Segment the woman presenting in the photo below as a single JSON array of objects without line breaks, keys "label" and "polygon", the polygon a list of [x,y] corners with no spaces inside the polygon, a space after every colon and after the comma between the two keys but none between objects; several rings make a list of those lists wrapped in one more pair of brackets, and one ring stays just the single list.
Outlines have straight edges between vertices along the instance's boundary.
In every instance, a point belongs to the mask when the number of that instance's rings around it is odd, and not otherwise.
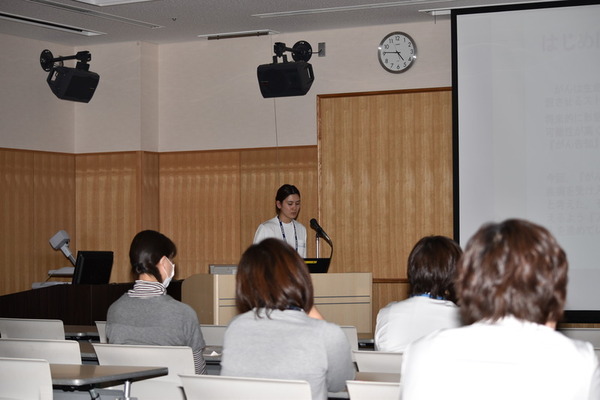
[{"label": "woman presenting", "polygon": [[306,228],[300,223],[295,221],[300,211],[301,205],[300,192],[294,185],[284,184],[278,189],[275,200],[277,216],[259,225],[255,234],[253,243],[256,244],[267,238],[275,238],[280,239],[288,243],[301,257],[306,258],[306,239],[307,235]]}]

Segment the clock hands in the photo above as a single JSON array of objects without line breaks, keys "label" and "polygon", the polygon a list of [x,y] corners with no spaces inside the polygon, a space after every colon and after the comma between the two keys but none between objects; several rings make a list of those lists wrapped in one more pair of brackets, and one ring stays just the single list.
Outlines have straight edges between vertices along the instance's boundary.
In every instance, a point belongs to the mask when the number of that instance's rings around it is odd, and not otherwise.
[{"label": "clock hands", "polygon": [[396,51],[383,52],[384,56],[386,54],[397,54],[403,62],[404,60],[404,59],[399,51],[396,50]]}]

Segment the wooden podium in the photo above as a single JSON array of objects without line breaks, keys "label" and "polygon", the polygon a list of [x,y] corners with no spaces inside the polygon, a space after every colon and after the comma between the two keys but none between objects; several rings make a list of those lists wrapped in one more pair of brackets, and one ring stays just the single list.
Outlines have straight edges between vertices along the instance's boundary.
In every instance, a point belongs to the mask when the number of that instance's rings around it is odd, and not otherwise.
[{"label": "wooden podium", "polygon": [[[325,274],[311,274],[315,295],[315,304],[325,319],[341,326],[355,326],[359,334],[372,336],[372,273],[327,273]],[[187,303],[195,309],[202,324],[226,325],[237,313],[235,305],[235,274],[196,274],[185,279],[182,284],[181,295],[182,302]]]}]

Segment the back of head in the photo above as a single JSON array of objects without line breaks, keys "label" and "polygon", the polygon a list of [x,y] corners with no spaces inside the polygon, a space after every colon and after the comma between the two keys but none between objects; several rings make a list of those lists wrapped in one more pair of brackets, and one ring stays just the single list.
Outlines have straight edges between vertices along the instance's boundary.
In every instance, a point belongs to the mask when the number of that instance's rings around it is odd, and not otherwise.
[{"label": "back of head", "polygon": [[164,281],[157,266],[162,257],[165,256],[170,259],[176,255],[177,251],[175,244],[167,237],[159,232],[152,230],[145,230],[140,232],[134,237],[130,246],[129,254],[132,273],[137,276],[144,273],[154,276],[158,282]]},{"label": "back of head", "polygon": [[313,307],[313,287],[309,272],[303,260],[293,248],[281,240],[269,238],[251,246],[245,251],[239,262],[236,275],[236,305],[240,314],[255,308],[266,308],[268,313],[272,309],[284,310],[291,307],[300,308],[307,312]]},{"label": "back of head", "polygon": [[428,236],[422,238],[415,244],[409,256],[407,273],[411,287],[411,295],[417,295],[427,293],[434,298],[440,298],[455,301],[455,292],[453,284],[455,277],[455,266],[462,252],[458,244],[451,239],[444,236]]},{"label": "back of head", "polygon": [[500,223],[492,223],[482,226],[468,242],[463,256],[458,264],[456,285],[463,321],[468,324],[482,320],[497,320],[506,316],[513,316],[519,319],[542,324],[559,321],[562,315],[566,294],[568,264],[565,253],[550,232],[543,227],[524,220],[510,219]]}]

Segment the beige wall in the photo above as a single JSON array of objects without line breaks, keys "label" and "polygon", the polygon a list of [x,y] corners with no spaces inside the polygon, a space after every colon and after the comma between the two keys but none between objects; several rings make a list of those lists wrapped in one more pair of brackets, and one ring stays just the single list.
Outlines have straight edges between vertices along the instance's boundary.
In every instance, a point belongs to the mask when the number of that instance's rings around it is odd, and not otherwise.
[{"label": "beige wall", "polygon": [[0,35],[0,68],[3,72],[0,76],[0,147],[22,149],[69,152],[74,152],[74,127],[75,103],[57,100],[46,83],[48,73],[43,70],[39,62],[40,53],[45,49],[50,49],[55,56],[70,54],[71,49],[62,46],[4,35]]},{"label": "beige wall", "polygon": [[[135,42],[72,48],[0,34],[0,46],[3,50],[0,66],[11,74],[3,74],[1,81],[3,89],[0,93],[0,147],[81,153],[143,150],[158,152],[312,145],[317,145],[316,95],[323,94],[450,86],[451,79],[450,24],[448,20],[427,23],[383,26],[213,41],[202,40],[161,46]],[[316,51],[319,42],[326,42],[326,57],[315,56],[310,60],[315,72],[315,81],[307,96],[272,99],[262,99],[257,83],[256,66],[271,62],[274,41],[282,41],[291,47],[297,40],[307,40]],[[89,104],[75,103],[56,99],[45,82],[46,74],[39,65],[39,55],[46,47],[56,55],[69,55],[81,50],[89,50],[92,55],[89,69],[100,74],[100,85]],[[405,31],[416,39],[419,59],[410,70],[402,74],[387,73],[379,65],[376,55],[377,46],[384,35],[395,30]]]}]

